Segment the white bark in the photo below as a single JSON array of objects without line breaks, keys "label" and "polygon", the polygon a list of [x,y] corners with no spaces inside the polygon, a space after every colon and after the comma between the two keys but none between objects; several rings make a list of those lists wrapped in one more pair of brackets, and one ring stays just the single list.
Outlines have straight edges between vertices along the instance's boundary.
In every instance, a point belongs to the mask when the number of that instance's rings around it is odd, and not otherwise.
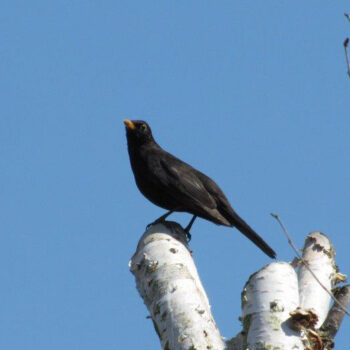
[{"label": "white bark", "polygon": [[[303,259],[307,262],[309,267],[328,291],[332,290],[336,276],[336,267],[334,259],[335,253],[330,241],[325,235],[319,232],[313,232],[307,237],[303,251]],[[312,309],[318,315],[317,329],[321,326],[326,318],[329,311],[331,298],[329,294],[323,289],[310,272],[303,264],[300,264],[298,275],[300,300],[300,306],[304,309]]]},{"label": "white bark", "polygon": [[291,329],[287,321],[290,317],[290,312],[295,310],[299,304],[298,282],[296,273],[289,263],[281,262],[277,263],[271,263],[250,277],[247,283],[242,294],[243,316],[243,322],[245,330],[248,333],[247,338],[247,345],[250,350],[263,349],[296,349],[305,349],[298,331]]},{"label": "white bark", "polygon": [[[252,275],[246,284],[242,293],[242,311],[243,330],[225,345],[222,339],[211,314],[209,302],[198,275],[191,253],[188,248],[183,230],[180,225],[172,222],[152,226],[141,238],[136,251],[130,263],[131,272],[135,275],[138,290],[149,311],[164,350],[248,350],[276,349],[281,350],[316,349],[329,349],[333,342],[334,334],[325,327],[327,332],[320,333],[318,329],[325,320],[330,308],[330,297],[301,262],[294,270],[294,265],[284,262],[271,263]],[[334,258],[335,254],[329,239],[320,232],[313,232],[307,237],[303,251],[303,257],[307,262],[309,267],[327,289],[331,291],[335,283],[344,280],[344,275],[337,273]],[[343,315],[333,315],[338,330]]]},{"label": "white bark", "polygon": [[211,314],[209,302],[200,280],[190,252],[187,247],[183,229],[177,224],[167,222],[167,225],[159,224],[152,226],[142,237],[136,251],[130,263],[131,272],[135,275],[138,290],[144,301],[150,313],[161,342],[163,349],[180,350],[209,350],[220,350],[226,348]]}]

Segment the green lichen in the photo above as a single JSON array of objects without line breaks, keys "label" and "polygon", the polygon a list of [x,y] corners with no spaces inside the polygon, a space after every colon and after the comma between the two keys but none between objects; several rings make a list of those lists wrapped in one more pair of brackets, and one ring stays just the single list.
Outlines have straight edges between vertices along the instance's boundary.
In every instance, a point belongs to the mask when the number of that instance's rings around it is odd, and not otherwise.
[{"label": "green lichen", "polygon": [[274,346],[270,344],[262,343],[257,343],[259,344],[255,344],[255,349],[258,350],[281,350],[282,348],[278,346]]},{"label": "green lichen", "polygon": [[270,318],[270,323],[273,327],[273,329],[277,331],[281,329],[281,321],[276,315],[272,314]]}]

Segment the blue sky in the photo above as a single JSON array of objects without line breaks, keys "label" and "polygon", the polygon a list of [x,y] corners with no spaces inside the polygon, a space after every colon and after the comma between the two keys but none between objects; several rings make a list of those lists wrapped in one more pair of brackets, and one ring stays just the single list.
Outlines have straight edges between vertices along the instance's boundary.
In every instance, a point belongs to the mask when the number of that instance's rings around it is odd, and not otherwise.
[{"label": "blue sky", "polygon": [[[349,249],[350,147],[350,81],[347,76],[342,42],[350,33],[350,24],[343,15],[350,7],[347,1],[323,2],[311,1],[133,1],[3,1],[0,7],[0,99],[1,103],[0,136],[1,167],[0,236],[0,349],[140,349],[159,349],[159,343],[128,268],[128,262],[146,225],[164,212],[144,199],[136,188],[128,159],[123,118],[135,118],[148,120],[158,142],[166,149],[214,178],[227,195],[235,209],[273,246],[281,260],[291,260],[294,256],[278,225],[268,214],[273,211],[280,214],[298,246],[302,246],[306,233],[319,229],[330,236],[337,250],[337,261],[342,272],[350,273]],[[223,335],[229,337],[239,331],[240,293],[247,277],[270,260],[237,231],[199,220],[193,226],[191,246],[203,282],[211,301],[214,316]],[[337,348],[347,348],[350,322],[346,319],[337,338]],[[185,225],[191,216],[187,214],[176,214],[172,218]]]}]

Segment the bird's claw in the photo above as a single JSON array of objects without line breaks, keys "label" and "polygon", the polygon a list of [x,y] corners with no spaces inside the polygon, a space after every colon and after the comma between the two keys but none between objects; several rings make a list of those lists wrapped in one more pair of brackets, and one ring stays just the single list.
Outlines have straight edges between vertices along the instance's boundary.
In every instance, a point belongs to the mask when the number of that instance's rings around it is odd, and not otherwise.
[{"label": "bird's claw", "polygon": [[163,224],[165,223],[165,219],[174,212],[170,210],[171,211],[169,211],[157,219],[153,222],[149,224],[146,226],[146,230],[148,230],[150,226],[151,226],[155,225],[159,223],[163,223]]},{"label": "bird's claw", "polygon": [[165,224],[166,223],[165,219],[161,218],[158,219],[150,223],[146,226],[146,229],[147,231],[150,227],[155,225],[159,223]]},{"label": "bird's claw", "polygon": [[146,230],[147,230],[152,226],[153,226],[158,223],[157,220],[155,221],[150,223],[146,226]]},{"label": "bird's claw", "polygon": [[187,242],[190,242],[192,237],[192,236],[189,231],[186,230],[184,231],[186,236]]}]

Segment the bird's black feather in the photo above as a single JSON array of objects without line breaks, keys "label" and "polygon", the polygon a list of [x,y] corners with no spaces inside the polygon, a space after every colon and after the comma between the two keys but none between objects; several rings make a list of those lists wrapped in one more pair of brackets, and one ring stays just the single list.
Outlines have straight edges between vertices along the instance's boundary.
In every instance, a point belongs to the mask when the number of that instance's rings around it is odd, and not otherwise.
[{"label": "bird's black feather", "polygon": [[170,211],[187,212],[220,225],[234,226],[270,257],[275,258],[276,254],[270,246],[234,211],[225,195],[216,183],[206,175],[162,149],[154,139],[149,125],[143,121],[129,121],[125,121],[127,133],[128,149],[132,168],[138,188],[146,198],[155,204]]}]

